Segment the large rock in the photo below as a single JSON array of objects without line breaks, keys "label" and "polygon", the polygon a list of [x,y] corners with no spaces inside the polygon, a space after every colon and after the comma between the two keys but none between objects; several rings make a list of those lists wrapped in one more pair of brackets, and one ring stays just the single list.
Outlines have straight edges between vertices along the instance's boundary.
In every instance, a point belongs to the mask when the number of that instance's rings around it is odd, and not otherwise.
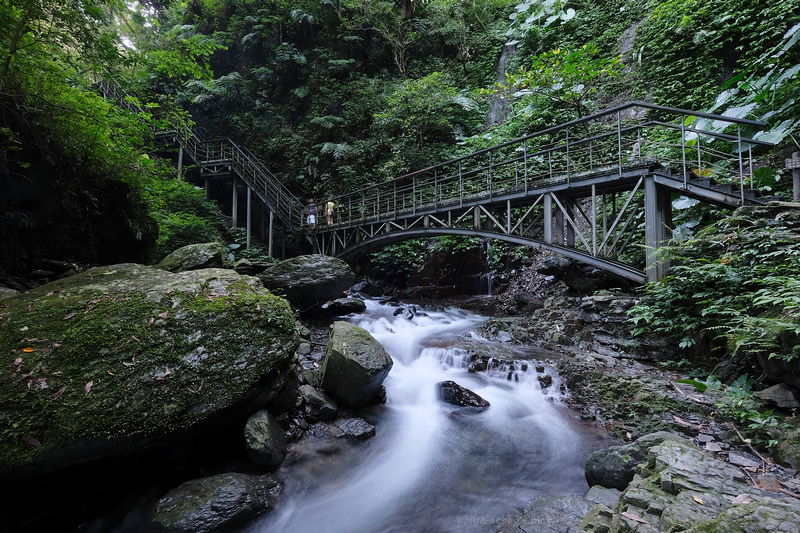
[{"label": "large rock", "polygon": [[226,269],[208,269],[175,274],[133,263],[93,269],[3,300],[0,306],[0,441],[0,474],[11,477],[164,445],[214,431],[226,423],[238,422],[267,403],[281,387],[297,346],[296,321],[288,303],[265,290],[255,278],[244,277]]},{"label": "large rock", "polygon": [[302,313],[313,313],[319,310],[324,303],[340,297],[353,284],[354,275],[348,264],[337,258],[320,255],[306,255],[283,261],[258,275],[265,287],[283,296],[298,310]]},{"label": "large rock", "polygon": [[682,531],[711,533],[746,532],[799,531],[800,501],[789,498],[778,500],[781,494],[758,489],[748,485],[746,476],[739,468],[715,458],[683,438],[666,440],[648,449],[646,460],[640,464],[633,479],[615,504],[609,506],[609,501],[600,504],[587,514],[579,531],[604,532],[635,531],[639,532]]},{"label": "large rock", "polygon": [[361,407],[372,403],[393,364],[392,360],[381,344],[364,329],[349,323],[339,321],[332,325],[325,356],[322,373],[322,388],[341,402],[351,407]]},{"label": "large rock", "polygon": [[152,514],[150,531],[169,533],[186,533],[225,532],[230,531],[270,509],[273,505],[271,493],[279,490],[279,482],[271,476],[254,476],[235,473],[227,473],[206,478],[187,481],[163,497],[157,504]]},{"label": "large rock", "polygon": [[268,470],[274,470],[280,465],[284,458],[287,450],[287,445],[283,430],[275,418],[267,410],[262,410],[250,416],[245,426],[244,432],[248,453],[256,464]]},{"label": "large rock", "polygon": [[221,244],[216,242],[211,243],[191,244],[178,249],[173,252],[166,257],[156,266],[161,269],[176,272],[209,268],[221,268],[223,265],[223,248]]},{"label": "large rock", "polygon": [[585,467],[585,475],[589,486],[599,485],[604,487],[624,490],[633,478],[637,468],[646,458],[647,451],[650,447],[655,446],[667,440],[676,440],[681,438],[668,432],[659,432],[641,437],[632,443],[599,450],[591,454],[587,460]]}]

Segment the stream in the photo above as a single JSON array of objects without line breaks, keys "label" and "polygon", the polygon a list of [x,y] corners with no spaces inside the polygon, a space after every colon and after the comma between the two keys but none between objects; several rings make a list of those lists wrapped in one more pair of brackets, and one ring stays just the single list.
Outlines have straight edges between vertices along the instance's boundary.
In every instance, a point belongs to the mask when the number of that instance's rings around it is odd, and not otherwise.
[{"label": "stream", "polygon": [[[560,379],[549,364],[543,370],[552,377],[554,383],[543,391],[538,378],[543,367],[533,352],[517,351],[511,355],[518,360],[532,360],[530,364],[472,373],[467,370],[471,352],[509,354],[509,346],[490,342],[479,337],[477,329],[487,318],[460,309],[420,310],[413,317],[393,316],[398,307],[367,300],[367,312],[346,319],[368,330],[390,353],[395,363],[385,382],[387,403],[357,413],[376,427],[376,437],[360,443],[307,436],[293,446],[281,473],[286,485],[274,511],[247,526],[247,533],[276,532],[437,532],[496,531],[511,522],[532,498],[585,494],[584,462],[591,452],[609,444],[608,439],[580,421],[573,412],[561,405]],[[492,405],[480,414],[439,400],[437,383],[452,380],[480,395]]]}]

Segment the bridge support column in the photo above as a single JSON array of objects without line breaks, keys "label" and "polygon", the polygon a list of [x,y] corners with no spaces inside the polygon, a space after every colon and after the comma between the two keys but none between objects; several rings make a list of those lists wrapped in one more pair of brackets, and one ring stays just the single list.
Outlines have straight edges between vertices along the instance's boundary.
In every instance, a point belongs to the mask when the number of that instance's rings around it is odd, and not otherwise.
[{"label": "bridge support column", "polygon": [[553,244],[553,203],[551,193],[546,193],[543,198],[543,207],[544,211],[543,215],[544,227],[544,232],[543,239],[546,244]]},{"label": "bridge support column", "polygon": [[274,212],[269,208],[269,223],[268,246],[268,253],[269,257],[273,258],[273,232],[274,216]]},{"label": "bridge support column", "polygon": [[474,216],[473,224],[474,230],[478,231],[481,229],[480,212],[480,208],[477,206],[473,207],[474,211],[473,218]]},{"label": "bridge support column", "polygon": [[232,223],[233,227],[238,227],[238,197],[237,193],[238,185],[238,181],[236,177],[233,178],[232,193]]},{"label": "bridge support column", "polygon": [[670,230],[672,221],[671,204],[671,195],[669,189],[657,185],[652,175],[647,175],[645,179],[645,199],[644,203],[645,213],[645,227],[646,257],[645,270],[648,282],[658,281],[664,278],[669,266],[668,260],[662,256],[660,249],[669,238],[671,234]]},{"label": "bridge support column", "polygon": [[248,185],[247,190],[246,221],[246,249],[250,249],[251,239],[251,233],[252,211],[252,204],[251,200],[252,190]]},{"label": "bridge support column", "polygon": [[184,150],[182,145],[179,146],[178,163],[177,168],[178,174],[178,178],[181,179],[183,178],[182,170],[183,168],[183,162]]},{"label": "bridge support column", "polygon": [[[575,230],[571,223],[567,223],[565,228],[566,232],[565,239],[566,239],[564,244],[568,247],[574,247],[575,243]],[[564,207],[567,211],[567,215],[571,220],[575,221],[575,207],[574,200],[570,199],[565,199],[563,203]]]}]

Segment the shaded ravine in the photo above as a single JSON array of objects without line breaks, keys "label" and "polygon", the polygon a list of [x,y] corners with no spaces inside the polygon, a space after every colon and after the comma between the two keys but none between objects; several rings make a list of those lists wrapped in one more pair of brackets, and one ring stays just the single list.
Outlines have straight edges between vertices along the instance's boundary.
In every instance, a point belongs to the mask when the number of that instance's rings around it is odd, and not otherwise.
[{"label": "shaded ravine", "polygon": [[[359,413],[376,426],[378,435],[366,443],[330,445],[309,435],[294,446],[282,472],[287,484],[274,512],[250,525],[245,532],[365,532],[494,531],[521,513],[521,509],[534,497],[585,493],[588,488],[584,476],[584,461],[591,452],[609,442],[579,422],[574,414],[560,405],[559,379],[544,393],[540,386],[535,364],[527,365],[527,370],[508,368],[476,373],[467,372],[468,353],[508,349],[478,338],[474,331],[486,318],[456,309],[420,312],[411,319],[394,315],[395,307],[370,301],[366,313],[349,319],[372,333],[391,355],[395,364],[386,381],[387,403]],[[450,379],[488,399],[492,407],[480,414],[441,402],[436,384]],[[530,357],[518,352],[517,358]]]}]

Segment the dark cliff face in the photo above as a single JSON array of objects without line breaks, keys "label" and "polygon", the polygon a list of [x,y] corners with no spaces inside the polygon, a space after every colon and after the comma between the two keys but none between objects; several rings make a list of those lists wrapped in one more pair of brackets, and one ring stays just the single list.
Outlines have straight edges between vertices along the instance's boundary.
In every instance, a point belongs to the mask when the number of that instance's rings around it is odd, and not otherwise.
[{"label": "dark cliff face", "polygon": [[[150,263],[153,259],[158,231],[157,223],[148,213],[138,194],[129,184],[100,175],[72,170],[68,162],[56,159],[35,147],[29,146],[3,160],[0,174],[0,276],[30,278],[35,271],[59,270],[55,265],[60,263],[107,264],[122,262]],[[32,161],[31,165],[21,165],[19,161]],[[47,273],[42,273],[40,277],[47,278]]]}]

